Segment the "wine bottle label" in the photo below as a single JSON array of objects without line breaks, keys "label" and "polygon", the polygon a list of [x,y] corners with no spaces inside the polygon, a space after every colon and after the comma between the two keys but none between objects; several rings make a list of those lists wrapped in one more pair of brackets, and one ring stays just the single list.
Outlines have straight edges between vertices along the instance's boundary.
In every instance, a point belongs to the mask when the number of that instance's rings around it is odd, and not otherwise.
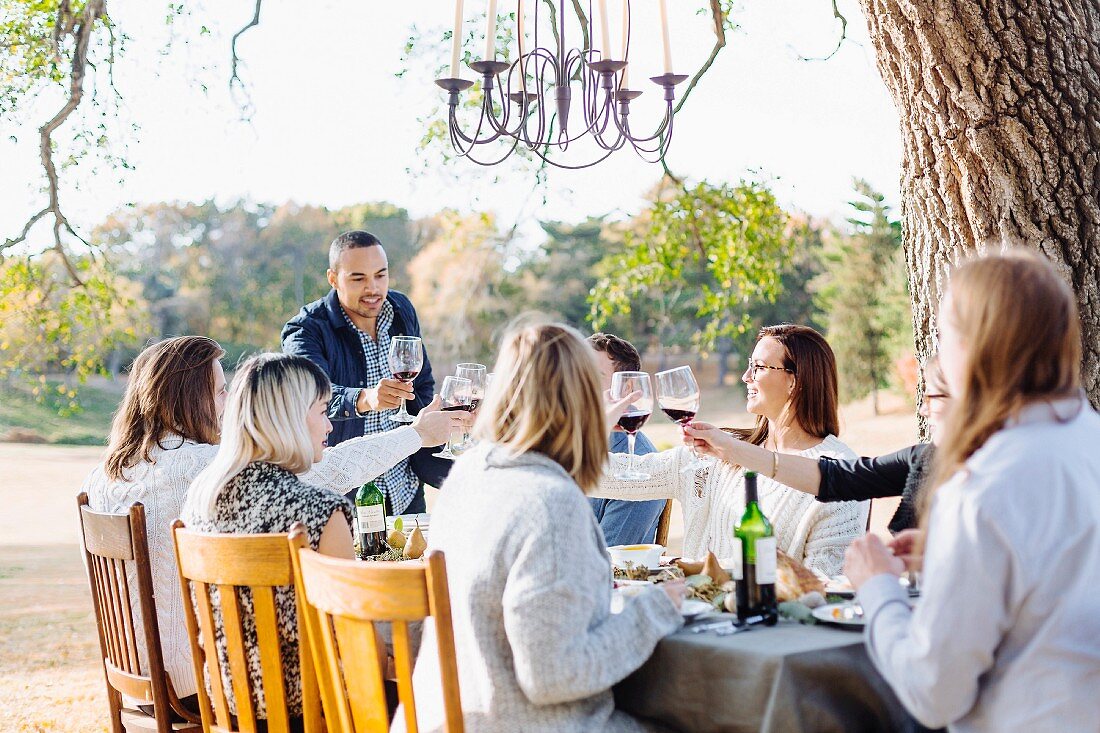
[{"label": "wine bottle label", "polygon": [[719,563],[721,566],[729,570],[734,581],[741,581],[743,578],[743,559],[742,540],[737,537],[733,537],[733,543],[732,556]]},{"label": "wine bottle label", "polygon": [[756,538],[756,580],[759,585],[776,583],[777,553],[776,537],[770,537]]},{"label": "wine bottle label", "polygon": [[356,511],[358,523],[358,533],[363,534],[385,531],[385,520],[384,507],[381,505],[369,505],[365,506],[357,506]]}]

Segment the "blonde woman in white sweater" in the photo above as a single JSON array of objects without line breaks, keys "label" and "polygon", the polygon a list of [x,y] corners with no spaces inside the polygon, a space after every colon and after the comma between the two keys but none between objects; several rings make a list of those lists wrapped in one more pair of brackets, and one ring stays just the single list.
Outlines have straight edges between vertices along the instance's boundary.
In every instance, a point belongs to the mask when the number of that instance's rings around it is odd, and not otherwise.
[{"label": "blonde woman in white sweater", "polygon": [[[763,328],[742,379],[747,386],[747,410],[757,416],[757,424],[743,439],[773,452],[773,465],[781,462],[784,453],[810,457],[856,458],[856,454],[839,439],[837,369],[832,349],[820,334],[806,326],[784,324]],[[690,448],[681,447],[635,458],[635,469],[651,475],[646,481],[623,481],[613,477],[626,466],[627,456],[612,455],[610,468],[592,495],[623,499],[677,498],[684,511],[684,556],[702,558],[709,550],[722,559],[733,553],[732,529],[744,510],[744,469],[718,460],[698,468]],[[775,528],[779,549],[821,574],[836,575],[841,572],[846,547],[866,530],[869,502],[818,503],[812,496],[770,480],[766,472],[759,475],[760,504]],[[698,421],[691,426],[697,430],[715,429]]]},{"label": "blonde woman in white sweater", "polygon": [[[456,462],[432,511],[432,547],[445,553],[465,729],[470,733],[635,733],[654,729],[615,709],[611,688],[648,660],[659,639],[681,627],[680,605],[684,586],[649,587],[628,602],[621,613],[610,614],[611,570],[601,530],[584,494],[598,482],[608,445],[595,353],[571,327],[549,324],[524,327],[505,336],[492,384],[474,430],[482,442]],[[427,623],[414,675],[420,731],[439,731],[443,724],[438,656],[433,624]],[[391,732],[404,733],[404,715],[398,711]]]}]

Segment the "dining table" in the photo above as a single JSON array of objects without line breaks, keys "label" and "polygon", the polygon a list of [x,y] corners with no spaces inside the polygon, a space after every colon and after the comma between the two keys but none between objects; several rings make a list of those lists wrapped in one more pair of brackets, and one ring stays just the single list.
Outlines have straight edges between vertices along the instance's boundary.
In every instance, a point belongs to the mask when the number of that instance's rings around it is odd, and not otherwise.
[{"label": "dining table", "polygon": [[614,688],[616,706],[638,718],[645,718],[680,733],[765,733],[907,731],[924,730],[909,716],[870,660],[860,631],[781,619],[774,627],[756,626],[726,636],[711,632],[695,633],[690,624],[660,641],[648,662]]}]

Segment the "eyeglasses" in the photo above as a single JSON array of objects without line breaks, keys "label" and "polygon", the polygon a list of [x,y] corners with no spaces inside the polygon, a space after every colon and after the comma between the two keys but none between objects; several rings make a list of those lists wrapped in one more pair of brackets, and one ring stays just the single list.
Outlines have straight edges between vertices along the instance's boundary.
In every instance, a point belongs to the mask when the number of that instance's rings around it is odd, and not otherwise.
[{"label": "eyeglasses", "polygon": [[777,367],[759,363],[755,364],[750,362],[745,371],[751,374],[751,380],[756,381],[761,374],[762,370],[768,370],[781,371],[794,374],[794,370],[783,367]]}]

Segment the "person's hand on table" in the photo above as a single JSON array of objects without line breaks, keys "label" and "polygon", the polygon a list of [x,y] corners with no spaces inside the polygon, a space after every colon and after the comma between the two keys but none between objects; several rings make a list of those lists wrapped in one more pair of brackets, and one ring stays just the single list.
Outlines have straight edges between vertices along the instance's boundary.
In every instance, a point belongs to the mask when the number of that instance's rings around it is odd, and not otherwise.
[{"label": "person's hand on table", "polygon": [[909,571],[920,572],[923,557],[921,550],[924,544],[925,530],[921,529],[907,529],[895,535],[887,545],[894,555],[902,560]]},{"label": "person's hand on table", "polygon": [[635,391],[616,401],[611,399],[610,394],[610,390],[604,390],[605,412],[605,419],[607,428],[607,432],[611,432],[615,427],[619,419],[627,410],[631,404],[642,396],[642,391]]},{"label": "person's hand on table", "polygon": [[415,416],[411,426],[420,436],[423,447],[434,447],[446,443],[450,433],[463,431],[468,422],[472,422],[470,414],[464,411],[441,411],[441,397],[436,395],[431,403],[423,409]]},{"label": "person's hand on table", "polygon": [[740,441],[732,435],[709,423],[694,421],[683,428],[683,444],[694,449],[700,455],[709,456],[727,462],[735,462],[730,459],[731,453]]},{"label": "person's hand on table", "polygon": [[381,379],[377,386],[360,390],[356,403],[356,408],[360,414],[372,411],[379,411],[401,407],[402,399],[415,399],[415,394],[412,385],[390,378]]},{"label": "person's hand on table", "polygon": [[867,534],[853,541],[845,554],[844,573],[856,591],[871,578],[884,573],[900,577],[905,570],[905,565],[901,558],[895,556],[882,540],[874,534]]}]

